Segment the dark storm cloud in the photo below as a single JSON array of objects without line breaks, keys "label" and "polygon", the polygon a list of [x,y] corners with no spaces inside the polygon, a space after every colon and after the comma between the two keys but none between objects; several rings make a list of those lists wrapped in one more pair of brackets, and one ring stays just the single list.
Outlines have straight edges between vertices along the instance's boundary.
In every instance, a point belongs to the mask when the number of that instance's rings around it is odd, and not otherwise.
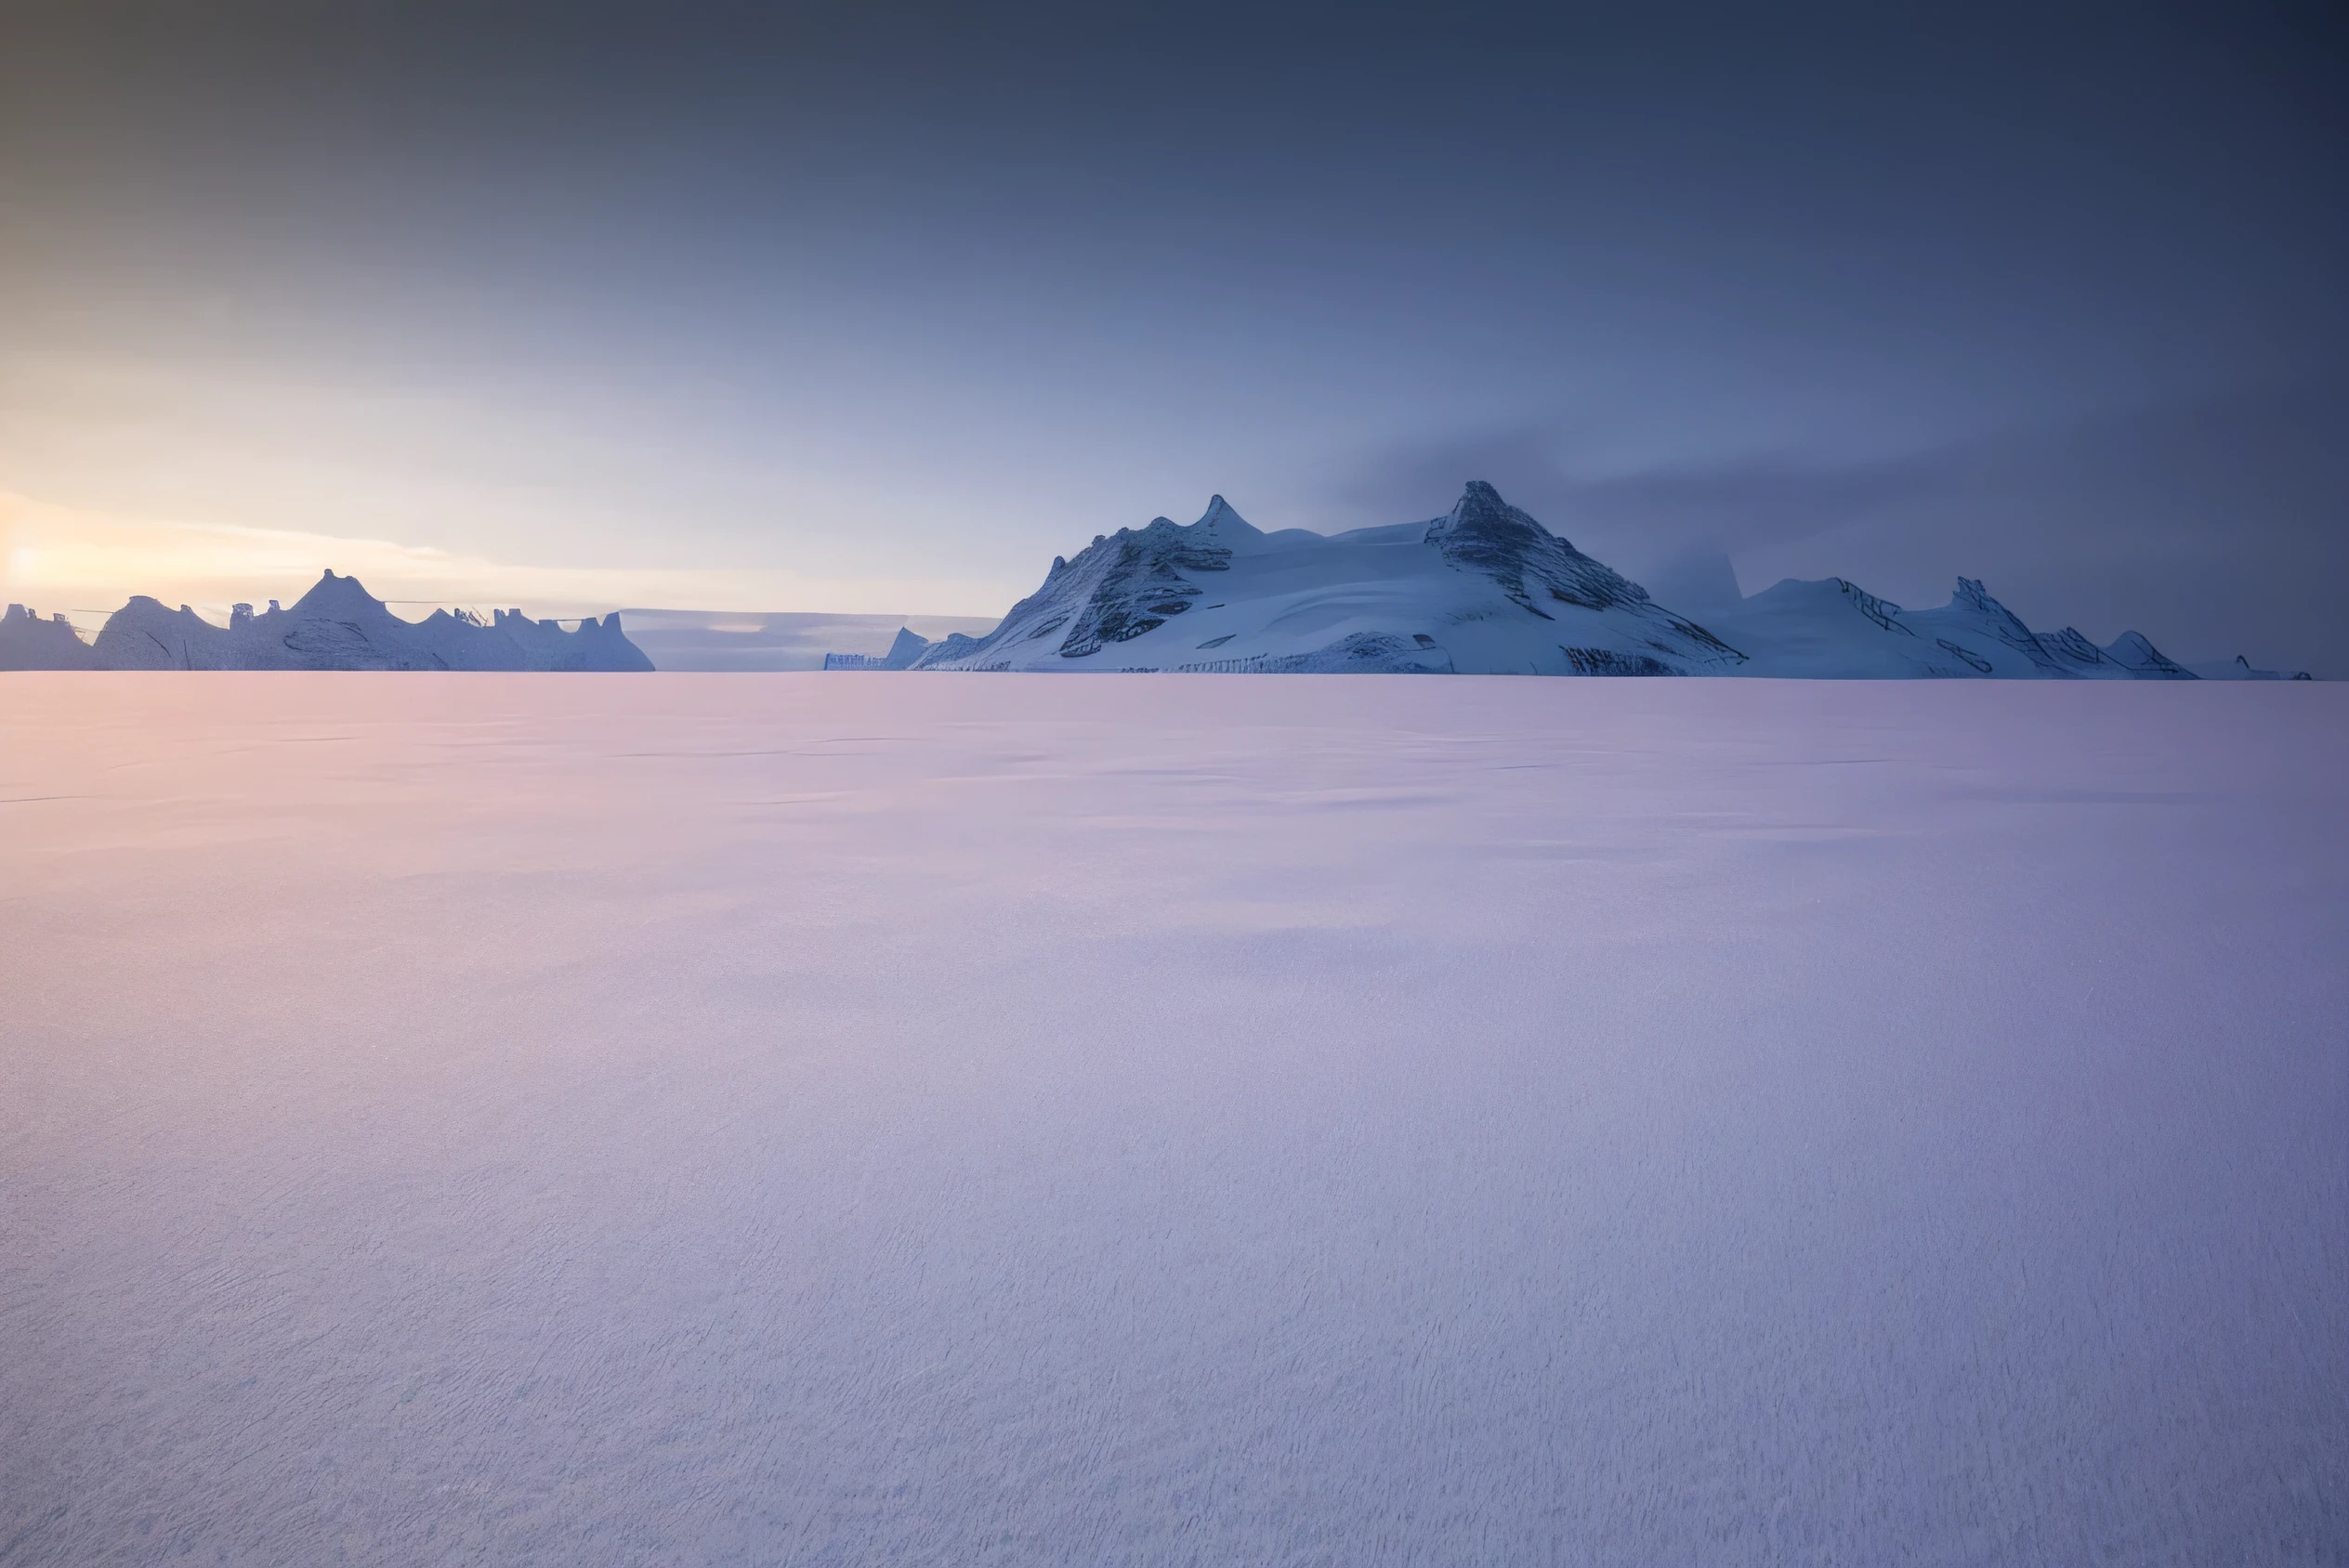
[{"label": "dark storm cloud", "polygon": [[1676,465],[1600,476],[1579,472],[1570,433],[1518,431],[1385,455],[1342,488],[1353,505],[1404,491],[1438,509],[1464,474],[1493,477],[1505,493],[1580,544],[1666,592],[1707,558],[1726,555],[1741,565],[1748,592],[1765,587],[1778,575],[1844,576],[1911,606],[1941,603],[1959,575],[1981,578],[2036,625],[2079,624],[2105,639],[2133,627],[2191,659],[2230,656],[2251,635],[2263,659],[2349,673],[2349,620],[2341,609],[2341,585],[2349,580],[2349,381],[2320,381],[2066,422],[1881,459],[1838,463],[1788,457]]}]

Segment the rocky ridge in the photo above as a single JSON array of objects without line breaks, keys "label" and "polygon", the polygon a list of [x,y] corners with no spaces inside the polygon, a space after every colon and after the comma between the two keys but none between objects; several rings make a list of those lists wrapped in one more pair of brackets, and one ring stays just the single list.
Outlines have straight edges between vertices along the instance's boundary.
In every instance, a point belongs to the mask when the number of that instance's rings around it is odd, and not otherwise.
[{"label": "rocky ridge", "polygon": [[400,620],[354,579],[329,571],[291,608],[236,606],[228,627],[216,626],[183,605],[174,611],[150,596],[136,596],[108,619],[92,646],[81,646],[81,662],[37,665],[16,663],[15,606],[0,637],[0,668],[86,668],[122,670],[192,670],[650,672],[652,662],[625,637],[618,614],[583,620],[575,630],[500,609],[486,622],[469,612],[440,609],[418,623]]},{"label": "rocky ridge", "polygon": [[1249,525],[1220,495],[1188,527],[1164,518],[1096,540],[1072,558],[1055,558],[1043,582],[987,634],[924,642],[904,631],[886,659],[842,655],[833,668],[978,672],[1428,673],[1673,676],[1699,674],[1826,678],[2144,679],[2282,678],[2248,666],[2187,670],[2132,631],[2102,647],[2073,628],[2036,634],[1975,580],[1962,578],[1946,607],[1909,611],[1845,580],[1795,581],[1704,610],[1701,621],[1658,604],[1644,587],[1573,546],[1481,481],[1470,482],[1450,513],[1430,521],[1324,536],[1295,529],[1268,533]]}]

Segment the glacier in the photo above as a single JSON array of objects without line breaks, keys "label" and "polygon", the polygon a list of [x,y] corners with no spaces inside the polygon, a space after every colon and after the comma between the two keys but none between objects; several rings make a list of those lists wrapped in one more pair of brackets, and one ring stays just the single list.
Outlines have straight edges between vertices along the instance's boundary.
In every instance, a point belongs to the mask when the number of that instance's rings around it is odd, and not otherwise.
[{"label": "glacier", "polygon": [[2348,836],[2349,691],[2332,683],[1361,680],[770,678],[227,673],[198,682],[110,673],[10,676],[0,725],[0,1542],[7,1564],[716,1564],[2197,1563],[2349,1561]]},{"label": "glacier", "polygon": [[1503,499],[1491,484],[1473,480],[1445,517],[1325,536],[1296,529],[1266,533],[1248,523],[1220,496],[1188,528],[1165,518],[1096,540],[1072,558],[1056,558],[1043,584],[987,634],[899,643],[889,660],[844,658],[827,668],[1004,672],[1344,673],[1853,678],[2136,679],[2259,678],[2246,661],[2198,673],[2172,661],[2133,631],[2101,647],[2074,629],[2035,634],[1974,580],[1962,579],[1946,608],[1909,611],[1843,580],[1783,582],[1764,593],[1693,615],[1676,612]]}]

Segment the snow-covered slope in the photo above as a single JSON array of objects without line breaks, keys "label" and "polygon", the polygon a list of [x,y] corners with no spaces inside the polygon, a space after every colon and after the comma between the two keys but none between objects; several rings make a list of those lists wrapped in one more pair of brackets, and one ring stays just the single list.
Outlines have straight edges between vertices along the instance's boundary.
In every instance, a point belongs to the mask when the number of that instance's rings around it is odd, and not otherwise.
[{"label": "snow-covered slope", "polygon": [[951,636],[922,654],[915,669],[1678,674],[1729,673],[1744,660],[1698,625],[1651,602],[1646,591],[1550,532],[1484,483],[1473,482],[1447,517],[1325,536],[1296,529],[1267,533],[1252,527],[1220,497],[1188,528],[1161,517],[1143,529],[1098,538],[1071,560],[1056,559],[1044,583],[986,637]]},{"label": "snow-covered slope", "polygon": [[1936,609],[1909,612],[1843,579],[1808,581],[1787,580],[1736,605],[1707,613],[1707,626],[1750,657],[1742,673],[1759,675],[1822,678],[2195,679],[2194,673],[2166,658],[2145,636],[2131,631],[2102,648],[2072,627],[2054,634],[2036,634],[1974,580],[1962,578],[1949,604]]},{"label": "snow-covered slope", "polygon": [[2197,679],[2133,631],[2101,647],[2076,630],[2036,634],[1970,578],[1941,609],[1909,612],[1844,580],[1784,582],[1752,598],[1709,604],[1697,615],[1676,613],[1476,480],[1445,518],[1332,535],[1255,529],[1220,497],[1188,528],[1161,517],[1143,529],[1098,538],[1071,560],[1056,559],[1044,583],[985,637],[953,635],[925,648],[911,666],[919,670],[1523,673],[1599,675],[1701,674],[1831,678]]},{"label": "snow-covered slope", "polygon": [[93,650],[98,667],[113,669],[650,672],[654,666],[622,633],[619,614],[583,620],[575,632],[502,609],[486,624],[469,613],[440,609],[419,623],[396,618],[355,579],[330,571],[288,610],[273,602],[261,615],[239,605],[228,628],[214,626],[183,605],[176,613],[151,597],[138,596],[109,619]]},{"label": "snow-covered slope", "polygon": [[11,603],[0,616],[0,671],[72,670],[96,668],[95,651],[80,638],[61,615],[44,620],[27,606]]}]

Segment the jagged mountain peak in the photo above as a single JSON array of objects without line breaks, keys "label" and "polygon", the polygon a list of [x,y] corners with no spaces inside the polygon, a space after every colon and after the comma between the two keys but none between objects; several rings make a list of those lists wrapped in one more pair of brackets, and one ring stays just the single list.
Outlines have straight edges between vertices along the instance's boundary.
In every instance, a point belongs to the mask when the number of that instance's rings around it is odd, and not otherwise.
[{"label": "jagged mountain peak", "polygon": [[1193,526],[1213,531],[1237,533],[1246,537],[1257,536],[1260,532],[1250,524],[1227,501],[1220,493],[1212,496],[1207,507]]},{"label": "jagged mountain peak", "polygon": [[1430,540],[1445,534],[1468,532],[1496,539],[1555,538],[1531,516],[1507,503],[1489,482],[1471,479],[1449,514],[1429,525]]},{"label": "jagged mountain peak", "polygon": [[325,568],[320,580],[292,607],[296,615],[333,615],[372,610],[388,613],[384,602],[371,595],[358,579],[351,576],[339,576],[331,568]]},{"label": "jagged mountain peak", "polygon": [[2083,637],[2079,638],[2080,648],[2087,650],[2085,659],[2076,660],[2071,656],[2079,650],[2060,647],[2054,650],[2017,616],[1987,592],[1982,581],[1960,577],[1949,608],[1972,615],[1982,631],[2019,653],[2046,673],[2058,676],[2080,673],[2080,663],[2094,664],[2094,647]]},{"label": "jagged mountain peak", "polygon": [[1469,480],[1450,512],[1434,520],[1323,535],[1292,528],[1266,533],[1248,523],[1218,494],[1191,526],[1166,519],[1101,536],[1071,558],[1056,557],[1043,582],[984,637],[955,635],[924,647],[911,667],[921,670],[1424,673],[1643,675],[1737,674],[1818,678],[2195,679],[2133,632],[2101,649],[2075,629],[2036,634],[1974,579],[1962,579],[1946,608],[1911,612],[1845,580],[1786,581],[1751,598],[1738,595],[1734,568],[1721,556],[1700,621],[1665,608],[1641,585],[1580,551],[1483,480]]},{"label": "jagged mountain peak", "polygon": [[2133,630],[2125,632],[2103,651],[2114,662],[2145,677],[2177,680],[2197,678],[2193,673],[2165,656],[2146,637]]},{"label": "jagged mountain peak", "polygon": [[1580,551],[1521,509],[1506,503],[1489,482],[1471,479],[1450,513],[1429,527],[1427,537],[1455,567],[1489,573],[1518,606],[1543,619],[1553,618],[1545,600],[1596,609],[1647,601],[1647,590]]},{"label": "jagged mountain peak", "polygon": [[1495,540],[1513,540],[1528,543],[1547,540],[1572,551],[1572,544],[1524,510],[1506,502],[1492,484],[1484,480],[1468,480],[1451,510],[1430,527],[1431,538],[1438,534],[1466,534]]},{"label": "jagged mountain peak", "polygon": [[1043,583],[983,639],[949,639],[924,651],[916,669],[1188,669],[1479,671],[1563,673],[1596,670],[1673,674],[1736,664],[1742,657],[1690,622],[1649,603],[1645,590],[1571,547],[1479,480],[1450,516],[1432,525],[1322,536],[1296,529],[1265,534],[1217,494],[1196,523],[1184,528],[1161,516],[1140,529],[1122,529],[1055,564]]},{"label": "jagged mountain peak", "polygon": [[95,668],[96,660],[92,649],[85,644],[63,616],[55,614],[45,620],[30,606],[11,603],[0,616],[0,670],[65,670]]},{"label": "jagged mountain peak", "polygon": [[175,615],[151,598],[138,595],[108,620],[92,651],[100,667],[121,669],[301,670],[650,671],[653,665],[622,631],[619,615],[582,620],[575,630],[501,609],[488,626],[470,611],[439,609],[419,622],[401,620],[355,579],[328,570],[294,606],[257,616],[240,604],[227,627],[214,626],[184,607]]}]

